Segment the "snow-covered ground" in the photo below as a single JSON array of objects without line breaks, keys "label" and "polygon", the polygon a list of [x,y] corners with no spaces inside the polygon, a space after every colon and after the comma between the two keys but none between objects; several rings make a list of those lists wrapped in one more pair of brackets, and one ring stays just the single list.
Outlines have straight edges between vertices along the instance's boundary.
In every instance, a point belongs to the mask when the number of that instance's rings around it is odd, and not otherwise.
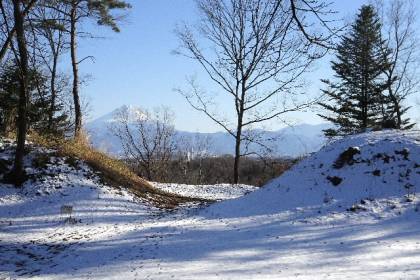
[{"label": "snow-covered ground", "polygon": [[[266,186],[243,197],[223,201],[204,208],[182,209],[170,212],[157,209],[125,192],[121,192],[99,184],[90,170],[81,163],[77,170],[58,159],[56,163],[47,168],[60,168],[60,175],[25,185],[21,190],[0,185],[0,278],[71,279],[420,279],[420,213],[419,196],[416,189],[420,186],[420,134],[416,132],[401,132],[385,131],[357,135],[333,143],[296,165],[282,176],[272,181]],[[68,214],[59,214],[62,205],[73,205],[75,224],[63,223]],[[336,161],[350,146],[355,153],[341,162]]]},{"label": "snow-covered ground", "polygon": [[158,183],[154,182],[153,186],[161,190],[171,193],[177,194],[186,197],[198,198],[202,199],[215,200],[223,200],[237,198],[247,194],[259,188],[257,187],[248,185],[240,184],[227,184],[205,185],[190,185],[184,184],[162,183]]}]

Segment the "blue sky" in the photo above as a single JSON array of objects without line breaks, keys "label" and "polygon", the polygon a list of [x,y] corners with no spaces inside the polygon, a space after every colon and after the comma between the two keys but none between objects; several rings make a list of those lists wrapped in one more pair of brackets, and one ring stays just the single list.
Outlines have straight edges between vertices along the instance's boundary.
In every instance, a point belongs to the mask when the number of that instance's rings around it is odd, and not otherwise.
[{"label": "blue sky", "polygon": [[[162,105],[170,107],[174,112],[176,117],[175,122],[176,127],[182,130],[210,132],[220,130],[220,128],[188,105],[182,96],[173,91],[174,88],[185,86],[185,78],[192,74],[196,74],[202,87],[212,87],[206,76],[202,73],[197,65],[185,58],[170,53],[177,47],[178,43],[173,31],[177,23],[184,21],[193,22],[197,20],[197,16],[193,0],[142,0],[140,1],[129,1],[133,6],[127,18],[120,24],[121,33],[116,34],[103,27],[92,27],[93,32],[106,38],[94,40],[80,40],[80,57],[92,55],[96,58],[94,63],[87,60],[80,65],[81,72],[86,75],[91,75],[89,81],[82,89],[83,94],[90,104],[90,118],[95,118],[107,113],[124,104],[150,108]],[[367,1],[357,0],[346,1],[335,0],[334,8],[339,12],[339,16],[348,20],[352,18],[360,6]],[[318,63],[316,69],[307,76],[312,85],[308,90],[313,91],[319,91],[319,78],[327,78],[330,74],[328,58]],[[293,122],[318,123],[322,121],[312,112],[292,114],[284,117]],[[226,100],[221,98],[221,110],[230,111]],[[281,126],[281,122],[268,124],[270,129],[276,129]]]}]

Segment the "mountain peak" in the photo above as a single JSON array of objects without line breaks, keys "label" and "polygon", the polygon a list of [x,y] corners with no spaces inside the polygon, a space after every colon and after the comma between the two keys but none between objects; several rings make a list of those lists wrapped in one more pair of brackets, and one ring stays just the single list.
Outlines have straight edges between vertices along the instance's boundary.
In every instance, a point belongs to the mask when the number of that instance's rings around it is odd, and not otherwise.
[{"label": "mountain peak", "polygon": [[143,109],[137,106],[133,105],[124,105],[112,111],[112,120],[110,121],[114,121],[118,116],[118,115],[122,113],[127,115],[130,123],[134,122],[139,119],[145,119],[146,115]]},{"label": "mountain peak", "polygon": [[136,120],[141,119],[146,117],[146,116],[143,109],[138,106],[132,105],[123,105],[106,114],[90,122],[90,124],[99,123],[109,123],[114,122],[120,113],[128,114],[128,116],[129,122],[133,122]]}]

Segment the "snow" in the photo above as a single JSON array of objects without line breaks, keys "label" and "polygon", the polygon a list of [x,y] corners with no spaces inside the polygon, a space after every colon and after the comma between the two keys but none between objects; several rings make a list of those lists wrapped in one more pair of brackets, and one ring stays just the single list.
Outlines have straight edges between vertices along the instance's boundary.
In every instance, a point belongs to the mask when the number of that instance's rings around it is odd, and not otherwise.
[{"label": "snow", "polygon": [[[420,187],[420,137],[418,132],[397,133],[393,131],[383,131],[356,135],[340,140],[325,147],[315,154],[307,158],[277,179],[273,180],[261,190],[241,199],[213,205],[206,211],[231,216],[240,216],[276,213],[280,211],[287,211],[296,207],[319,208],[332,210],[345,209],[362,199],[371,198],[377,198],[401,197],[408,194],[416,194],[416,187]],[[340,154],[351,147],[359,149],[361,153],[354,156],[355,163],[338,169],[332,167]],[[342,182],[336,187],[327,179],[334,177],[342,178]],[[405,148],[410,151],[407,160],[401,153]],[[323,204],[324,200],[330,201],[327,205]],[[374,175],[375,171],[380,172],[379,176]]]},{"label": "snow", "polygon": [[213,200],[224,200],[236,198],[240,197],[258,189],[258,188],[253,186],[242,184],[227,184],[205,185],[189,185],[185,184],[163,183],[154,182],[153,186],[164,191],[171,193],[177,194],[185,197],[189,197],[202,199]]},{"label": "snow", "polygon": [[[207,207],[183,208],[170,212],[155,208],[126,192],[101,185],[92,171],[80,162],[77,168],[67,165],[64,159],[55,158],[47,168],[53,176],[43,176],[19,190],[6,185],[0,185],[0,278],[69,279],[418,279],[420,272],[420,201],[416,189],[420,184],[420,133],[385,131],[362,134],[336,141],[296,165],[282,176],[273,180],[266,186],[242,197],[215,203]],[[338,157],[350,147],[357,147],[361,152],[341,168],[333,168]],[[60,211],[61,205],[73,205],[76,224],[67,223]],[[172,185],[166,189],[180,192],[194,191],[198,193],[207,188]],[[334,186],[327,177],[341,177],[341,182]]]}]

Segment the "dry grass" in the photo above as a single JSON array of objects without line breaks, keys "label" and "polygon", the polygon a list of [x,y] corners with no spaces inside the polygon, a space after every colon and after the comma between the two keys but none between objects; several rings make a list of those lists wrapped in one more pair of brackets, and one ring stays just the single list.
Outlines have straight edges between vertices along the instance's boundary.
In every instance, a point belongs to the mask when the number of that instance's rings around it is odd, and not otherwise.
[{"label": "dry grass", "polygon": [[155,188],[147,181],[141,178],[131,171],[127,165],[121,161],[111,157],[91,147],[85,137],[81,137],[75,140],[72,139],[68,140],[52,137],[41,136],[36,134],[31,134],[29,138],[36,144],[57,151],[58,156],[67,157],[71,159],[78,159],[87,163],[92,169],[96,171],[105,184],[118,188],[124,187],[139,197],[147,200],[151,202],[156,206],[162,208],[174,208],[183,203],[197,201],[197,200],[176,195],[161,191]]}]

